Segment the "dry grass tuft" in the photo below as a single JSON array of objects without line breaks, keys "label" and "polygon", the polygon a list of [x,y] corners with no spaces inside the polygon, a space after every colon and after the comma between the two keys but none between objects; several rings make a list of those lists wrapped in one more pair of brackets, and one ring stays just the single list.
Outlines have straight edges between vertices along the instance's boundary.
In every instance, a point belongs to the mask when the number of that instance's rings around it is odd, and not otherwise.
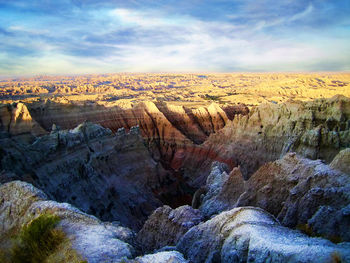
[{"label": "dry grass tuft", "polygon": [[60,220],[58,216],[47,214],[42,214],[23,227],[14,242],[14,244],[11,250],[9,262],[18,263],[61,262],[77,262],[81,263],[87,261],[82,261],[80,256],[77,254],[75,250],[71,248],[70,243],[64,232],[56,227]]}]

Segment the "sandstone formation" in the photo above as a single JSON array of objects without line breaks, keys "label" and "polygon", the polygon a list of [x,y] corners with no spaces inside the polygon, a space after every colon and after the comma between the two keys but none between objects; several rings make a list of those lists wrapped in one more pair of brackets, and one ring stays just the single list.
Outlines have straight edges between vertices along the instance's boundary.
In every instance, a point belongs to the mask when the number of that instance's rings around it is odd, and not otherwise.
[{"label": "sandstone formation", "polygon": [[59,100],[80,101],[88,102],[95,101],[102,105],[127,106],[144,101],[165,101],[175,105],[207,105],[214,101],[221,104],[243,103],[250,106],[258,105],[265,102],[283,103],[290,99],[305,101],[320,98],[329,98],[338,94],[350,97],[350,73],[327,73],[244,73],[192,74],[166,73],[138,74],[132,73],[68,76],[40,76],[21,78],[2,79],[0,83],[0,100],[11,101],[20,99],[30,101],[39,97],[47,97]]},{"label": "sandstone formation", "polygon": [[169,183],[167,173],[160,164],[152,159],[137,128],[132,128],[128,134],[122,129],[114,136],[110,130],[88,122],[86,122],[71,130],[54,130],[48,135],[40,137],[32,144],[21,144],[7,138],[1,140],[1,169],[9,172],[2,174],[0,181],[4,182],[15,179],[25,180],[44,189],[50,197],[58,201],[69,202],[86,212],[93,214],[104,220],[117,220],[130,227],[139,228],[153,210],[162,204],[160,200],[164,194],[163,185]]},{"label": "sandstone formation", "polygon": [[161,248],[165,246],[172,246],[176,244],[180,238],[184,234],[191,228],[196,225],[200,223],[203,219],[199,210],[195,210],[189,206],[182,206],[172,210],[169,206],[164,206],[155,210],[145,223],[140,231],[137,235],[136,239],[139,243],[143,251],[148,252]]},{"label": "sandstone formation", "polygon": [[[17,140],[20,136],[14,127],[21,127],[21,131],[25,134],[26,142],[31,142],[39,135],[50,132],[53,125],[64,129],[72,129],[85,121],[97,123],[115,133],[120,127],[128,130],[134,126],[139,126],[141,134],[145,141],[153,159],[163,165],[170,173],[174,173],[173,178],[177,178],[177,188],[184,188],[188,195],[178,204],[190,203],[190,195],[193,189],[201,185],[213,160],[227,163],[232,166],[231,158],[222,158],[220,152],[213,147],[205,147],[201,145],[207,139],[210,134],[217,132],[230,120],[234,119],[238,114],[246,114],[250,111],[243,105],[236,105],[221,107],[214,103],[205,107],[193,107],[177,106],[161,102],[143,102],[127,108],[117,107],[108,107],[88,102],[80,102],[58,103],[49,99],[43,100],[39,100],[24,104],[18,103],[23,109],[27,109],[25,122],[20,118],[12,119],[12,105],[2,105],[0,115],[0,125],[1,137],[13,136]],[[199,174],[204,176],[198,179]],[[186,184],[191,186],[188,190]],[[168,199],[174,199],[171,195]]]},{"label": "sandstone formation", "polygon": [[252,109],[248,115],[239,115],[231,122],[227,123],[225,127],[214,135],[213,133],[203,146],[207,148],[213,148],[221,152],[221,155],[232,159],[233,163],[240,166],[242,173],[246,179],[262,165],[267,162],[276,160],[288,152],[293,151],[305,157],[312,159],[320,159],[324,160],[328,163],[332,161],[336,154],[341,150],[350,147],[350,99],[343,96],[336,96],[330,99],[322,99],[306,102],[292,101],[282,104],[272,104],[274,103],[262,104]]},{"label": "sandstone formation", "polygon": [[[264,165],[245,182],[238,168],[234,168],[229,175],[215,165],[208,179],[208,193],[204,196],[200,209],[205,216],[209,217],[222,211],[241,206],[251,206],[260,207],[277,217],[284,226],[301,228],[313,235],[320,235],[336,242],[345,241],[350,241],[350,232],[345,229],[350,229],[349,205],[350,201],[350,176],[334,169],[318,160],[314,161],[298,156],[294,153],[290,153],[280,160]],[[340,160],[348,150],[344,150],[336,156],[334,160]]]},{"label": "sandstone formation", "polygon": [[[0,260],[11,248],[13,239],[23,227],[42,215],[50,214],[57,215],[61,220],[57,228],[62,230],[70,240],[59,249],[71,250],[89,262],[335,262],[350,262],[350,99],[343,96],[309,101],[305,91],[285,86],[279,95],[272,90],[259,106],[223,103],[226,97],[238,96],[233,86],[228,96],[226,88],[212,81],[213,77],[207,76],[218,94],[195,93],[188,89],[186,94],[192,99],[199,97],[198,103],[182,103],[185,97],[173,91],[169,82],[169,97],[177,94],[172,103],[158,88],[142,85],[121,88],[97,82],[90,86],[72,85],[55,87],[45,84],[44,92],[48,93],[41,98],[34,97],[25,101],[0,106],[0,199]],[[284,96],[297,91],[304,101],[286,101]],[[152,101],[133,99],[133,92],[143,96],[147,96],[153,94]],[[90,92],[96,92],[80,99],[74,92]],[[336,82],[337,87],[345,88],[348,84]],[[28,95],[20,84],[16,89]],[[114,100],[126,100],[116,104]]]},{"label": "sandstone formation", "polygon": [[43,135],[47,133],[32,117],[26,105],[22,103],[15,103],[11,104],[5,105],[0,105],[0,131],[3,135],[0,138],[5,136],[5,137],[10,135],[13,136],[20,137],[26,141],[30,141],[34,139],[35,136]]},{"label": "sandstone formation", "polygon": [[350,262],[350,243],[343,243],[336,245],[326,240],[318,238],[311,238],[299,232],[281,226],[274,217],[258,208],[248,207],[243,208],[236,208],[227,212],[224,212],[205,222],[193,227],[182,237],[177,245],[177,249],[184,254],[189,261],[194,263],[201,262],[291,262]]},{"label": "sandstone formation", "polygon": [[338,170],[344,173],[350,174],[350,148],[347,148],[343,150],[339,152],[339,153],[333,160],[330,164],[330,167],[334,169]]},{"label": "sandstone formation", "polygon": [[115,132],[121,127],[128,128],[138,125],[142,135],[146,140],[154,158],[165,163],[174,169],[180,169],[184,157],[176,153],[179,151],[188,158],[193,159],[198,158],[193,162],[198,168],[205,160],[200,153],[207,149],[197,146],[205,141],[210,134],[218,131],[225,126],[229,119],[233,119],[237,114],[247,114],[248,110],[246,106],[240,105],[233,107],[225,112],[217,104],[213,103],[207,107],[201,107],[192,109],[182,106],[175,106],[164,103],[143,102],[136,105],[131,108],[108,107],[92,104],[61,104],[48,100],[29,104],[28,106],[33,117],[44,129],[49,130],[54,123],[65,129],[70,129],[87,120],[101,125]]},{"label": "sandstone formation", "polygon": [[[103,223],[95,217],[86,214],[66,203],[58,203],[54,201],[49,201],[44,193],[31,185],[20,181],[13,181],[0,186],[0,198],[1,202],[0,207],[1,236],[0,249],[4,249],[8,252],[11,247],[11,240],[18,232],[22,226],[27,224],[32,220],[42,214],[53,214],[59,216],[61,220],[58,227],[64,231],[70,241],[71,247],[81,255],[81,257],[89,262],[121,262],[121,259],[132,258],[133,254],[133,247],[127,243],[133,240],[133,233],[127,228],[110,224]],[[60,247],[62,255],[69,248],[65,247]]]},{"label": "sandstone formation", "polygon": [[[189,108],[182,106],[176,106],[163,102],[143,102],[130,108],[112,107],[106,107],[89,102],[68,104],[58,103],[50,100],[38,101],[26,104],[32,120],[45,130],[50,131],[53,124],[57,125],[64,129],[70,129],[87,120],[98,123],[114,132],[123,127],[127,130],[134,126],[138,125],[154,160],[161,162],[163,166],[182,180],[192,187],[197,188],[204,184],[212,161],[219,161],[227,164],[231,168],[240,164],[242,173],[246,179],[263,164],[277,159],[289,151],[294,151],[308,158],[314,159],[318,158],[330,162],[339,151],[350,146],[349,123],[350,101],[347,97],[337,96],[330,99],[322,99],[308,102],[290,101],[284,104],[267,103],[254,108],[248,113],[248,108],[242,105],[233,107],[221,107],[214,103],[205,107]],[[3,124],[8,119],[5,113]]]}]

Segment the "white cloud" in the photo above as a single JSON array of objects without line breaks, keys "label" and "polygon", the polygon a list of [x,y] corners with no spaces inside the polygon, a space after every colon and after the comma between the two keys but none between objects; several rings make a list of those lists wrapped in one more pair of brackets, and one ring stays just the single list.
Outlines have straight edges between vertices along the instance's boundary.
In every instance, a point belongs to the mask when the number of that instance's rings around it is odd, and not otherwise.
[{"label": "white cloud", "polygon": [[[333,59],[344,61],[350,56],[345,44],[346,39],[338,41],[337,49],[330,52],[328,47],[334,45],[334,41],[321,43],[318,36],[311,42],[307,37],[298,35],[298,41],[288,32],[284,35],[273,35],[261,30],[270,27],[274,27],[305,19],[314,12],[314,7],[310,4],[301,12],[284,17],[274,18],[258,21],[253,19],[256,24],[242,23],[233,24],[229,22],[219,21],[206,21],[196,18],[179,14],[168,15],[159,11],[128,9],[98,10],[92,13],[93,27],[79,31],[79,24],[74,29],[75,34],[71,34],[70,29],[64,28],[57,32],[60,36],[53,40],[48,40],[37,38],[24,37],[18,47],[28,47],[40,51],[35,58],[31,57],[18,58],[17,66],[12,65],[13,71],[50,74],[59,73],[83,73],[106,72],[129,71],[203,71],[260,70],[308,70],[313,62],[320,63]],[[44,34],[46,32],[17,25],[8,28],[9,31],[28,33],[29,36],[35,34]],[[118,41],[117,30],[126,31],[125,41]],[[92,42],[89,38],[92,32],[97,32]],[[108,35],[110,40],[105,42],[103,41]],[[67,46],[61,39],[68,40]],[[89,52],[97,54],[88,57]],[[349,66],[349,62],[342,63]]]},{"label": "white cloud", "polygon": [[292,17],[287,20],[290,22],[291,22],[299,20],[309,16],[313,11],[314,9],[314,7],[310,4],[305,10],[292,16]]},{"label": "white cloud", "polygon": [[180,25],[184,25],[186,21],[188,23],[190,19],[189,17],[175,16],[170,17],[158,14],[151,10],[147,11],[142,11],[130,9],[120,8],[110,10],[109,15],[113,18],[117,19],[122,25],[137,25],[143,27],[157,27],[161,26]]}]

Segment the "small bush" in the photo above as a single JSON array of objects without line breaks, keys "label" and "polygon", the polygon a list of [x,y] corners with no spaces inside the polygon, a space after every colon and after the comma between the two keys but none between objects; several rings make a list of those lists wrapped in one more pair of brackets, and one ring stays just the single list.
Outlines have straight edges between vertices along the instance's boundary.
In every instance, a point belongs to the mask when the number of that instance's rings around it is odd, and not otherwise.
[{"label": "small bush", "polygon": [[27,225],[23,227],[18,237],[12,250],[12,257],[11,262],[17,263],[32,263],[43,262],[49,255],[53,253],[62,242],[66,239],[64,233],[60,230],[55,229],[60,220],[61,219],[57,216],[47,214],[43,214],[38,217],[31,222]]}]

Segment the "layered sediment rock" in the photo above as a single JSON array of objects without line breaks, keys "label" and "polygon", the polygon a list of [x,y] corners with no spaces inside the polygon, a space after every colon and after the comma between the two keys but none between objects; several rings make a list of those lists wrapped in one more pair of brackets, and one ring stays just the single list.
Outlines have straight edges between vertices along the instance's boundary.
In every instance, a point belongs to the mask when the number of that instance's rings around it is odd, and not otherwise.
[{"label": "layered sediment rock", "polygon": [[175,106],[165,103],[142,102],[130,108],[123,109],[118,107],[106,107],[98,105],[86,103],[83,105],[61,104],[48,100],[45,102],[39,102],[28,105],[32,116],[44,129],[49,130],[53,124],[58,125],[65,129],[70,129],[87,120],[101,125],[114,131],[122,127],[128,129],[131,127],[138,125],[142,135],[146,141],[154,159],[161,161],[172,169],[178,170],[182,168],[194,167],[193,171],[201,167],[207,163],[208,158],[215,158],[219,156],[218,152],[213,152],[211,148],[206,148],[199,145],[205,141],[211,133],[217,132],[238,114],[248,114],[248,108],[243,105],[238,105],[230,107],[222,108],[214,103],[207,107],[201,107],[192,109],[182,106]]},{"label": "layered sediment rock", "polygon": [[350,99],[343,96],[336,96],[330,99],[321,99],[308,102],[292,101],[282,104],[263,104],[252,109],[247,116],[239,115],[231,122],[227,123],[225,127],[215,134],[211,135],[209,139],[202,145],[207,148],[213,147],[213,151],[220,151],[222,156],[227,158],[231,158],[233,163],[240,166],[242,173],[246,179],[258,169],[262,165],[267,162],[276,160],[289,151],[293,151],[305,157],[312,159],[323,159],[328,163],[332,161],[336,154],[341,150],[350,146]]},{"label": "layered sediment rock", "polygon": [[350,243],[344,243],[336,245],[327,240],[316,238],[311,238],[299,232],[283,227],[269,214],[258,208],[248,207],[236,208],[230,211],[221,213],[210,220],[193,227],[182,237],[177,245],[177,249],[184,254],[189,261],[194,263],[198,262],[326,262],[346,262],[350,261]]},{"label": "layered sediment rock", "polygon": [[[215,165],[208,179],[208,193],[203,197],[200,209],[205,216],[209,217],[222,211],[241,206],[254,206],[263,208],[278,218],[283,225],[290,227],[298,227],[313,235],[320,235],[334,241],[350,241],[350,218],[349,214],[350,194],[350,175],[334,169],[318,160],[315,161],[300,157],[294,153],[290,153],[278,161],[266,164],[250,177],[248,181],[244,181],[239,168],[235,168],[228,174]],[[335,158],[334,166],[345,156],[348,150],[343,150]],[[210,180],[218,183],[211,183],[209,178],[215,178]],[[212,188],[216,188],[213,194]]]},{"label": "layered sediment rock", "polygon": [[25,141],[29,141],[33,140],[35,136],[43,135],[47,133],[44,128],[39,125],[32,117],[26,105],[22,103],[15,103],[7,105],[0,105],[0,131],[3,135],[1,137],[14,136],[21,137]]},{"label": "layered sediment rock", "polygon": [[47,200],[47,195],[40,190],[27,183],[19,181],[13,181],[0,186],[0,220],[1,224],[0,235],[1,239],[0,248],[9,252],[12,244],[10,239],[15,237],[23,226],[29,223],[34,219],[41,215],[45,214],[56,215],[61,219],[58,227],[63,230],[70,242],[71,243],[59,247],[55,253],[61,253],[63,257],[61,262],[67,262],[70,258],[64,258],[67,254],[67,246],[71,246],[81,257],[89,262],[119,262],[123,259],[132,258],[134,249],[128,242],[132,242],[133,238],[133,234],[131,230],[127,228],[102,222],[96,218],[86,214],[66,203],[58,203],[54,201]]},{"label": "layered sediment rock", "polygon": [[203,220],[202,216],[199,210],[196,210],[189,206],[182,206],[172,210],[169,206],[164,206],[155,210],[145,223],[140,231],[137,235],[136,239],[139,243],[143,251],[148,252],[161,248],[165,246],[174,246],[178,241],[182,235],[186,233],[189,229],[198,224]]},{"label": "layered sediment rock", "polygon": [[130,227],[139,228],[155,208],[162,205],[159,199],[164,192],[163,185],[168,184],[167,173],[160,164],[152,159],[137,128],[132,128],[128,134],[122,129],[114,136],[110,130],[89,122],[85,122],[74,129],[61,131],[56,128],[49,134],[39,138],[32,144],[21,144],[7,138],[1,141],[1,169],[7,171],[1,175],[1,181],[4,182],[15,179],[25,180],[44,189],[54,200],[72,203],[84,211],[95,215],[104,220],[117,220]]}]

